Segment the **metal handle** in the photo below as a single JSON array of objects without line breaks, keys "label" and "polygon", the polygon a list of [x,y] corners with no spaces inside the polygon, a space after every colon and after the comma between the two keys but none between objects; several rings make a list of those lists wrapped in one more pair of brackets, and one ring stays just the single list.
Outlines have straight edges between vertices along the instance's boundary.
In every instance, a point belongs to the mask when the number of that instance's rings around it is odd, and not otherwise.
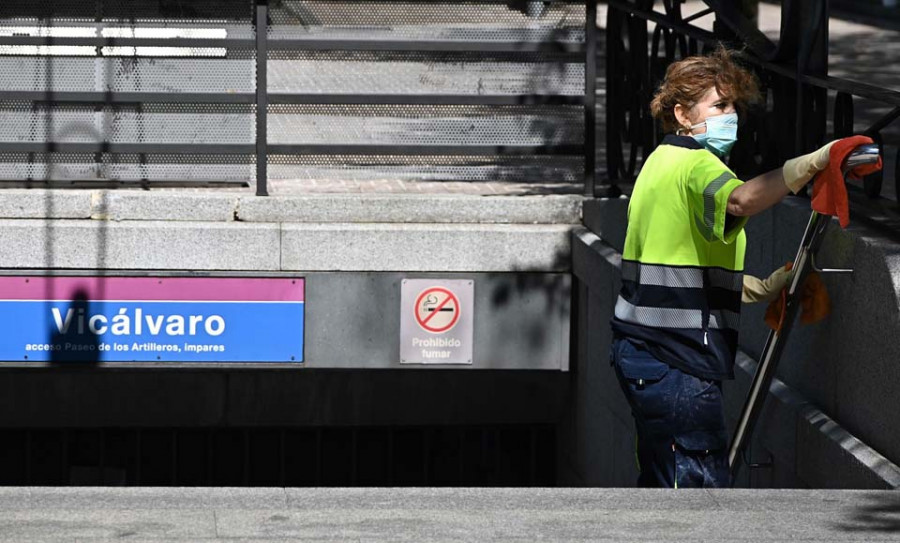
[{"label": "metal handle", "polygon": [[845,160],[842,166],[842,172],[846,175],[849,171],[858,166],[868,164],[873,164],[877,162],[880,156],[879,146],[876,144],[865,144],[859,146],[850,153]]},{"label": "metal handle", "polygon": [[[876,163],[880,157],[878,144],[863,144],[854,149],[846,158],[842,166],[842,172],[846,180],[847,173],[857,166]],[[813,270],[820,273],[827,274],[839,274],[852,273],[853,269],[819,268],[816,262],[814,254],[810,254],[810,263]]]}]

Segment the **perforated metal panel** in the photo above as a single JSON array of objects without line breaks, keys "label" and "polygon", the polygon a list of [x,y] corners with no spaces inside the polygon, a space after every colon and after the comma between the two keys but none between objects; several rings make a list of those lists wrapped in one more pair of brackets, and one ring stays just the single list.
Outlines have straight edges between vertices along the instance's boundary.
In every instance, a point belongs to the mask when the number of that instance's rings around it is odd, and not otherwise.
[{"label": "perforated metal panel", "polygon": [[113,21],[129,22],[136,21],[158,23],[181,21],[200,23],[209,22],[247,21],[252,18],[253,0],[201,0],[179,1],[162,0],[150,2],[143,0],[14,0],[0,3],[0,20],[5,19],[16,21],[48,21],[56,26],[62,23],[87,23]]},{"label": "perforated metal panel", "polygon": [[[552,178],[578,181],[584,135],[584,106],[577,105],[585,90],[585,64],[580,52],[585,40],[585,4],[581,2],[477,2],[283,0],[269,3],[267,90],[270,94],[265,142],[275,146],[270,171],[272,179],[381,179],[386,178],[468,180]],[[45,0],[0,5],[0,76],[0,153],[0,178],[9,180],[150,181],[253,181],[257,118],[254,103],[256,87],[255,29],[256,3],[252,0],[148,2],[137,0]]]},{"label": "perforated metal panel", "polygon": [[578,144],[583,137],[581,108],[545,108],[456,106],[280,106],[269,116],[269,141],[274,144],[287,143],[418,145],[519,145]]},{"label": "perforated metal panel", "polygon": [[[579,97],[585,94],[585,61],[562,53],[564,46],[584,43],[585,5],[562,2],[494,3],[478,2],[376,2],[288,0],[272,6],[270,40],[296,40],[298,49],[315,42],[309,50],[284,50],[273,44],[268,63],[270,93],[325,95],[381,95],[398,97],[424,95],[454,97],[506,96],[515,97],[533,95]],[[411,149],[420,146],[578,146],[584,142],[584,111],[582,106],[455,106],[415,105],[397,106],[359,105],[351,106],[270,106],[269,141],[274,144],[395,145]],[[431,180],[492,181],[496,180],[581,182],[584,164],[580,157],[546,156],[337,156],[270,157],[269,174],[272,179]],[[449,44],[483,42],[487,50],[475,52],[437,50]],[[360,50],[327,50],[328,43],[355,42]],[[378,50],[377,42],[394,42],[398,50]],[[491,49],[491,44],[507,45],[505,49]]]},{"label": "perforated metal panel", "polygon": [[183,143],[187,144],[240,143],[251,144],[255,139],[255,123],[252,106],[188,104],[148,104],[141,106],[106,106],[102,107],[63,105],[52,107],[0,103],[0,126],[5,127],[0,133],[0,142],[27,142],[90,143],[97,142],[120,143]]},{"label": "perforated metal panel", "polygon": [[419,1],[391,2],[369,1],[284,0],[272,6],[271,15],[272,33],[284,31],[286,26],[303,29],[308,29],[315,26],[359,27],[408,27],[431,25],[442,28],[464,27],[501,28],[516,29],[524,27],[536,28],[545,27],[583,27],[585,13],[584,4],[565,2],[441,2]]},{"label": "perforated metal panel", "polygon": [[332,94],[432,94],[477,96],[482,95],[518,95],[535,93],[580,96],[584,94],[584,64],[572,62],[561,62],[546,54],[540,63],[531,55],[518,55],[517,59],[510,59],[511,55],[493,60],[482,55],[408,53],[404,54],[371,52],[352,54],[272,51],[269,62],[269,92]]},{"label": "perforated metal panel", "polygon": [[579,157],[537,156],[518,157],[482,156],[334,156],[309,155],[299,156],[271,155],[269,159],[269,178],[275,180],[321,180],[338,179],[354,181],[388,181],[392,180],[413,181],[477,181],[481,182],[512,181],[527,183],[548,183],[571,184],[581,182],[584,168],[583,159]]},{"label": "perforated metal panel", "polygon": [[[148,146],[147,153],[6,152],[0,155],[0,180],[13,181],[234,182],[245,184],[254,181],[254,155],[215,155],[191,153],[189,145],[253,144],[256,135],[253,105],[182,103],[181,95],[208,96],[255,92],[256,68],[253,48],[239,47],[203,46],[204,40],[254,40],[254,1],[240,0],[174,2],[146,2],[135,0],[46,0],[37,2],[4,2],[0,8],[0,45],[0,76],[0,92],[34,92],[27,102],[0,102],[0,144],[45,144],[64,147],[75,144],[185,145],[185,154],[162,155]],[[64,94],[83,93],[82,103],[53,102]],[[146,103],[146,95],[171,96],[171,103]],[[140,43],[115,40],[153,39],[152,47]],[[190,47],[178,47],[178,39],[194,40]],[[69,43],[69,39],[100,40],[95,43]],[[32,39],[23,44],[14,39]]]},{"label": "perforated metal panel", "polygon": [[209,59],[96,58],[46,57],[0,57],[0,90],[68,92],[76,91],[93,92],[224,93],[255,92],[255,60]]},{"label": "perforated metal panel", "polygon": [[100,154],[50,153],[1,153],[0,158],[0,181],[19,183],[31,181],[88,182],[152,182],[164,184],[182,184],[186,182],[207,184],[226,183],[241,183],[253,178],[255,167],[254,156],[212,155],[118,154],[104,153]]}]

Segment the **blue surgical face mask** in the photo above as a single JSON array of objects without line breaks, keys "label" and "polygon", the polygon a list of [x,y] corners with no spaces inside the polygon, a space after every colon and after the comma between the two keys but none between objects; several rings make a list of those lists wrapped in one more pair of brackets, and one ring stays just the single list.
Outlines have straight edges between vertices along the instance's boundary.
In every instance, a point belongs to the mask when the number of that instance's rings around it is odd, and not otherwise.
[{"label": "blue surgical face mask", "polygon": [[695,140],[720,158],[725,157],[730,151],[737,140],[738,118],[737,113],[729,113],[708,117],[703,123],[699,123],[691,127],[692,130],[705,125],[706,129],[706,133],[691,135]]}]

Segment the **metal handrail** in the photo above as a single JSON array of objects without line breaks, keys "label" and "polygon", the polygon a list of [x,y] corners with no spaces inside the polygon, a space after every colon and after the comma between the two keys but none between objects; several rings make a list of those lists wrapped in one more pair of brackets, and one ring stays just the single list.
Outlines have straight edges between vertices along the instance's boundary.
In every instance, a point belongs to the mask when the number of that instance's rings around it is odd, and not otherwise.
[{"label": "metal handrail", "polygon": [[[823,273],[847,273],[853,270],[838,270],[818,269],[815,264],[815,258],[827,230],[832,221],[830,216],[813,211],[793,262],[793,276],[786,288],[784,312],[781,329],[770,330],[730,444],[728,458],[732,479],[736,476],[741,466],[744,452],[753,434],[783,351],[800,307],[799,292],[810,271],[814,270]],[[880,157],[878,145],[867,144],[856,148],[845,161],[842,167],[845,177],[849,171],[858,166],[876,163]]]}]

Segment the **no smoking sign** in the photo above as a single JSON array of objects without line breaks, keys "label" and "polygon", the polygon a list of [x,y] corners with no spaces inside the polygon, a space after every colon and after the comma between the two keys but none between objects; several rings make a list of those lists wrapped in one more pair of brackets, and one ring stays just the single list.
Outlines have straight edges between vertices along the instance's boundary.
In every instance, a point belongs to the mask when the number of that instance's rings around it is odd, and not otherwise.
[{"label": "no smoking sign", "polygon": [[473,364],[473,320],[474,281],[467,280],[404,279],[401,285],[401,320],[400,355],[402,364]]},{"label": "no smoking sign", "polygon": [[417,298],[415,307],[416,311],[416,320],[423,330],[434,333],[443,333],[453,328],[460,318],[460,304],[456,295],[448,289],[440,287],[432,287],[423,291]]}]

